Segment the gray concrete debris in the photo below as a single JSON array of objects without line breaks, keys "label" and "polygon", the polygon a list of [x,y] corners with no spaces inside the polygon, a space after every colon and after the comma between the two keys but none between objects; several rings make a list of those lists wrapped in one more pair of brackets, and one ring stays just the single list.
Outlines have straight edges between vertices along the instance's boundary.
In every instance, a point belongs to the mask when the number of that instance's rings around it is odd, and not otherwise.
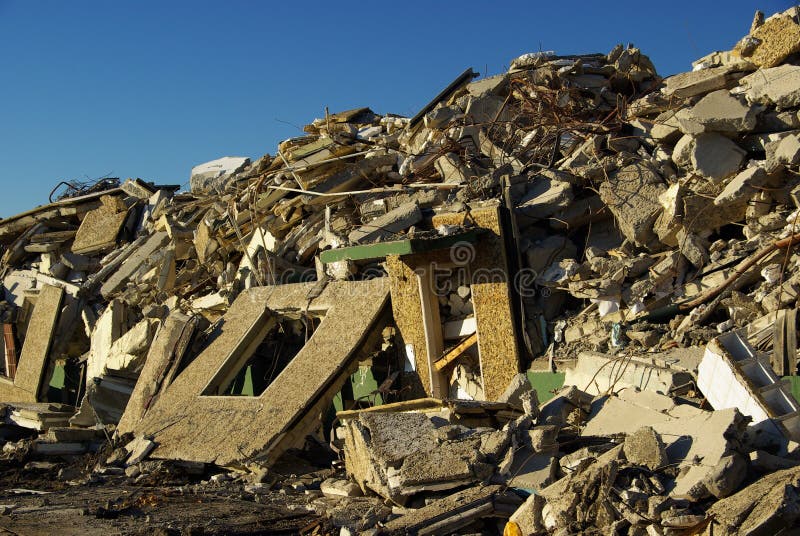
[{"label": "gray concrete debris", "polygon": [[787,64],[767,69],[761,69],[741,79],[740,84],[744,90],[746,96],[751,102],[774,105],[781,109],[796,108],[800,103],[800,66]]},{"label": "gray concrete debris", "polygon": [[743,163],[746,152],[730,139],[717,133],[704,133],[696,136],[690,152],[691,167],[700,175],[713,181],[718,182],[732,175],[738,171]]},{"label": "gray concrete debris", "polygon": [[736,133],[748,132],[756,127],[758,107],[747,105],[743,100],[731,95],[728,90],[718,90],[706,95],[691,108],[684,108],[675,115],[681,131],[685,134],[695,135],[705,132]]}]

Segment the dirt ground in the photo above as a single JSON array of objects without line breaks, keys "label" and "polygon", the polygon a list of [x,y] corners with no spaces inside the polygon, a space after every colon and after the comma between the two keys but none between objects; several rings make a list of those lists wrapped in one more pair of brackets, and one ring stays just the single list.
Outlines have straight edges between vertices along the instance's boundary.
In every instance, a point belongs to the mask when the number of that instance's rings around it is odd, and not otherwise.
[{"label": "dirt ground", "polygon": [[[64,536],[93,534],[114,535],[173,535],[328,534],[331,529],[310,503],[322,496],[315,484],[319,479],[308,475],[315,467],[293,460],[296,473],[273,472],[266,483],[250,483],[247,479],[233,477],[216,469],[200,474],[189,474],[166,464],[136,478],[120,474],[120,469],[97,469],[97,460],[108,453],[78,456],[70,460],[46,461],[15,458],[0,460],[0,534]],[[307,487],[297,482],[310,482]]]}]

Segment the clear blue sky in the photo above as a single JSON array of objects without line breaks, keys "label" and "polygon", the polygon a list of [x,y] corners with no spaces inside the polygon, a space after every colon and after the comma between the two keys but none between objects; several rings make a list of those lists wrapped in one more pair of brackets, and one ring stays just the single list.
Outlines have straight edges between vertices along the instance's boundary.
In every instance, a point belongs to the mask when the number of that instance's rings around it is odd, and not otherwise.
[{"label": "clear blue sky", "polygon": [[273,152],[278,141],[301,133],[299,127],[324,114],[325,105],[333,112],[367,105],[379,113],[413,114],[467,66],[488,75],[504,71],[513,57],[538,49],[567,53],[608,52],[617,42],[632,42],[650,56],[661,75],[689,70],[691,61],[713,50],[730,49],[747,31],[756,8],[768,14],[790,7],[789,1],[554,2],[522,1],[479,2],[405,1],[350,2],[346,1],[167,1],[0,0],[0,218],[44,204],[50,191],[59,180],[87,180],[107,175],[185,184],[194,165],[226,155],[258,157]]}]

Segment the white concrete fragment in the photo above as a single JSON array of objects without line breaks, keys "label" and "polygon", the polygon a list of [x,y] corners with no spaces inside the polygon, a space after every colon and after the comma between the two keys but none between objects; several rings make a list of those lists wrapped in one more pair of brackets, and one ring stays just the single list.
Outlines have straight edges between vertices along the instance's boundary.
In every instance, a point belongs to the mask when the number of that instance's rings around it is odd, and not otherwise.
[{"label": "white concrete fragment", "polygon": [[192,168],[190,179],[190,187],[193,192],[204,191],[212,185],[216,179],[222,176],[238,172],[250,163],[250,159],[246,157],[223,157],[199,165]]},{"label": "white concrete fragment", "polygon": [[775,434],[781,434],[794,441],[800,440],[800,404],[764,359],[737,332],[729,332],[714,339],[707,345],[705,354],[698,368],[697,386],[714,409],[736,408],[743,414],[752,417],[751,427]]}]

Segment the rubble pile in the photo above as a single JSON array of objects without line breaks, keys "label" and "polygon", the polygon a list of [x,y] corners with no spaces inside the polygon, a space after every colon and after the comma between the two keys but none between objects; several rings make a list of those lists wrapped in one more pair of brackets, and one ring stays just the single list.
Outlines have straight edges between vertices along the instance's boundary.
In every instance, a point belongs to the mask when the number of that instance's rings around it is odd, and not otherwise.
[{"label": "rubble pile", "polygon": [[[694,70],[662,79],[646,55],[630,45],[605,54],[559,56],[550,52],[523,54],[501,75],[482,78],[468,68],[411,118],[359,109],[326,114],[303,128],[307,135],[280,142],[274,156],[221,158],[192,168],[189,191],[136,179],[106,179],[95,185],[70,184],[58,200],[0,221],[2,359],[0,381],[2,464],[5,475],[48,474],[79,489],[100,484],[161,490],[160,498],[135,504],[137,513],[179,493],[237,495],[237,500],[270,505],[258,514],[307,534],[773,534],[800,524],[800,406],[786,377],[797,377],[797,301],[800,287],[800,96],[800,9],[766,17],[757,12],[750,31],[731,51],[715,52],[693,63]],[[1,510],[23,525],[43,510],[17,501]],[[127,499],[113,508],[114,517],[134,515]],[[99,520],[111,515],[110,503],[93,510]],[[63,515],[84,515],[86,510],[65,505]],[[243,534],[259,524],[251,519],[239,527]]]}]

